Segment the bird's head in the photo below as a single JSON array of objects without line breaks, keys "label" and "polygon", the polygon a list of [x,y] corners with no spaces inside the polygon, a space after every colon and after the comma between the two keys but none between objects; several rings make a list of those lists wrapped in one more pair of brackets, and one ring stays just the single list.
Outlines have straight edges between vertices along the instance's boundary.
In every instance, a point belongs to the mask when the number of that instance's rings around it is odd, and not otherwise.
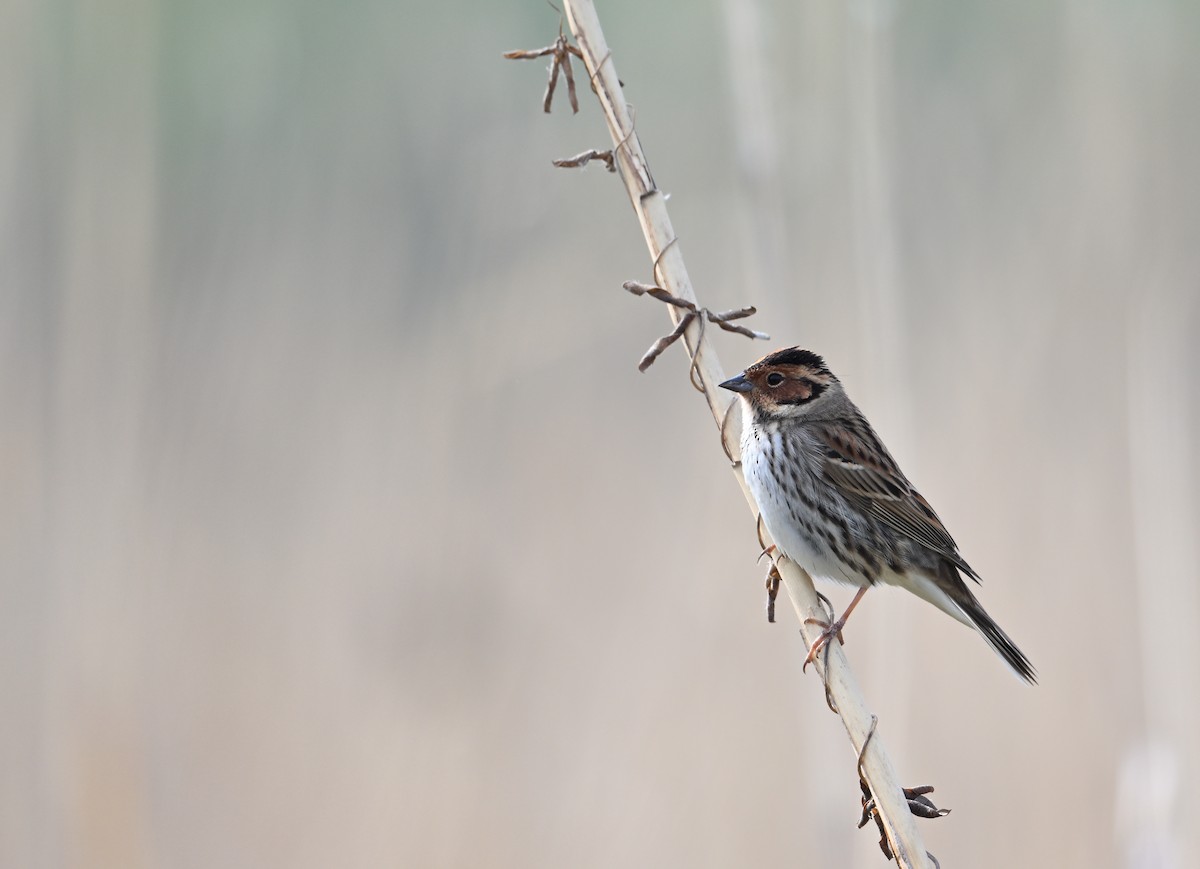
[{"label": "bird's head", "polygon": [[791,347],[768,354],[747,368],[739,375],[721,383],[722,387],[738,393],[753,418],[758,422],[821,416],[843,395],[840,383],[817,354],[798,347]]}]

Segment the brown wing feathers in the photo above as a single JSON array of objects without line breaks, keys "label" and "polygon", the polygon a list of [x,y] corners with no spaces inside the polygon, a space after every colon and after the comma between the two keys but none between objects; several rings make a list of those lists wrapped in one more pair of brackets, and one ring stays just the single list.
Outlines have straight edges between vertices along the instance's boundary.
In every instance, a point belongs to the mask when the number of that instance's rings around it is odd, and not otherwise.
[{"label": "brown wing feathers", "polygon": [[[960,556],[955,542],[927,502],[912,486],[871,431],[860,433],[845,427],[820,431],[827,448],[825,469],[829,480],[850,500],[863,510],[899,532],[942,556],[978,582],[980,578]],[[867,438],[875,442],[868,447]]]}]

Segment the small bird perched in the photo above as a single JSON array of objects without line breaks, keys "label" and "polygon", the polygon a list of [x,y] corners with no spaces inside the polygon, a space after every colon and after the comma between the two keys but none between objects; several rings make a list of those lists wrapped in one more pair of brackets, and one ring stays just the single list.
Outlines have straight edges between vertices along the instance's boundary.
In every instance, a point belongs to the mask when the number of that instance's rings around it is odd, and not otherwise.
[{"label": "small bird perched", "polygon": [[767,529],[781,553],[815,576],[860,587],[843,616],[827,627],[810,648],[808,661],[840,631],[867,588],[881,582],[904,588],[979,632],[1017,675],[1034,684],[1034,669],[1024,654],[987,614],[960,574],[980,582],[935,512],[903,474],[879,438],[819,355],[795,346],[769,354],[720,386],[738,393],[743,402],[744,422],[741,444],[743,472]]}]

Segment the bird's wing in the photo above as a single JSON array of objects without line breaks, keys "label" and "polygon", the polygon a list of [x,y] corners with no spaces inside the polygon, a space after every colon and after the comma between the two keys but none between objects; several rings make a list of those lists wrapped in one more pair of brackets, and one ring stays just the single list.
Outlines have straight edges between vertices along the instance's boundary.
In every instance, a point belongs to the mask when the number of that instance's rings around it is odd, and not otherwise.
[{"label": "bird's wing", "polygon": [[864,424],[861,428],[846,426],[822,428],[819,433],[825,449],[825,471],[830,482],[859,509],[946,559],[978,582],[979,577],[962,558],[953,539],[932,508],[901,472],[876,435]]}]

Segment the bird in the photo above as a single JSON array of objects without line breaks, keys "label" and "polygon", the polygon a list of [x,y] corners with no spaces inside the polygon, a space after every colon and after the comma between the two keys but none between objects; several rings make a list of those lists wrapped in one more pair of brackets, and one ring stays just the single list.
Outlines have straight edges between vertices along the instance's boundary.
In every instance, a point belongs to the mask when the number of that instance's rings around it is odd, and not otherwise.
[{"label": "bird", "polygon": [[979,633],[1016,675],[1033,685],[1037,673],[1027,657],[987,613],[963,577],[980,582],[937,514],[902,472],[884,444],[821,356],[798,346],[771,352],[719,386],[736,393],[743,406],[741,457],[743,474],[765,525],[780,553],[815,577],[856,586],[858,591],[843,615],[831,623],[810,619],[824,629],[810,647],[806,666],[826,643],[837,637],[868,588],[881,584],[903,587]]}]

